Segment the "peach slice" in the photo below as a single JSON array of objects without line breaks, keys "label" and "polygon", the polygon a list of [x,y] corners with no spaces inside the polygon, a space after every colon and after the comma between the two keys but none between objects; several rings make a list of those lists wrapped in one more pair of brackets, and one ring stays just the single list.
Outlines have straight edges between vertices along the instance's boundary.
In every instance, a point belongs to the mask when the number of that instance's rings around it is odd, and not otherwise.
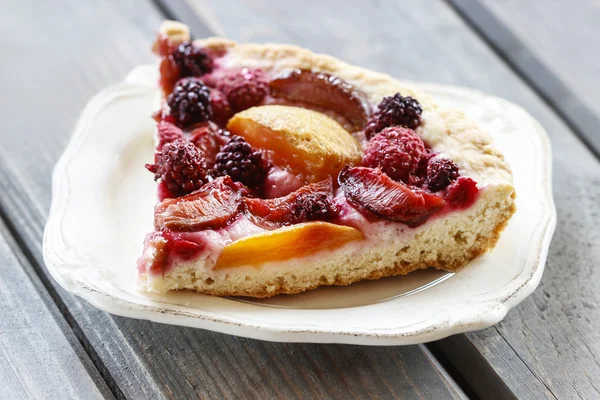
[{"label": "peach slice", "polygon": [[243,238],[226,245],[213,269],[221,269],[246,265],[256,266],[268,262],[283,261],[308,255],[323,250],[332,250],[353,241],[361,240],[365,237],[360,231],[354,228],[325,222],[307,222]]},{"label": "peach slice", "polygon": [[250,108],[237,114],[229,121],[227,128],[231,133],[242,136],[254,147],[267,150],[271,159],[275,164],[288,169],[293,173],[305,176],[308,183],[321,181],[330,176],[336,176],[343,167],[348,164],[359,164],[361,160],[361,149],[359,144],[344,128],[331,118],[322,113],[298,107],[275,105],[270,105]]}]

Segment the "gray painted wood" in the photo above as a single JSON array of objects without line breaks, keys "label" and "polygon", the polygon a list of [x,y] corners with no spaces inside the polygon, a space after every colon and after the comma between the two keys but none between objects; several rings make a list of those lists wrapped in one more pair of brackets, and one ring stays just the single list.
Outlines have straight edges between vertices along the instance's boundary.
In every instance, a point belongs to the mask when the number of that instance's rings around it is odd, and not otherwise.
[{"label": "gray painted wood", "polygon": [[[50,204],[50,171],[65,146],[78,114],[88,99],[104,86],[122,79],[133,66],[153,60],[149,47],[161,18],[158,9],[148,2],[72,2],[58,0],[50,4],[28,1],[11,0],[5,5],[11,18],[0,17],[6,28],[0,34],[1,47],[10,50],[11,57],[3,59],[3,93],[1,107],[10,117],[0,121],[0,188],[0,212],[28,255],[33,267],[92,358],[103,377],[117,397],[138,398],[326,398],[371,397],[394,398],[461,398],[461,392],[421,347],[377,348],[358,346],[279,344],[245,339],[199,330],[110,316],[62,290],[44,269],[41,254],[41,235]],[[30,18],[31,10],[35,10],[34,19]]]},{"label": "gray painted wood", "polygon": [[580,0],[572,1],[552,0],[541,2],[533,0],[518,1],[512,0],[502,1],[482,0],[478,1],[462,0],[450,0],[458,11],[493,47],[562,117],[596,154],[600,159],[600,84],[597,77],[600,72],[600,50],[597,45],[600,35],[598,24],[600,17],[600,8],[596,0]]},{"label": "gray painted wood", "polygon": [[3,223],[0,220],[0,301],[0,399],[57,399],[61,398],[80,399],[92,399],[113,398],[106,384],[81,346],[36,276],[28,276],[25,270],[29,268],[25,257],[20,252],[10,237]]},{"label": "gray painted wood", "polygon": [[415,0],[399,2],[385,1],[374,2],[372,6],[360,1],[327,1],[284,2],[221,0],[212,4],[216,14],[227,35],[240,41],[263,41],[290,42],[337,56],[347,61],[383,71],[400,78],[469,86],[493,93],[523,106],[538,119],[549,132],[554,152],[554,194],[559,216],[557,229],[550,251],[545,274],[537,291],[514,310],[497,326],[483,331],[441,341],[436,344],[450,359],[476,393],[485,398],[500,394],[489,390],[502,385],[485,383],[475,369],[486,364],[513,395],[523,398],[599,398],[600,363],[600,286],[598,277],[600,261],[600,215],[597,202],[600,197],[600,163],[567,126],[519,76],[444,2]]}]

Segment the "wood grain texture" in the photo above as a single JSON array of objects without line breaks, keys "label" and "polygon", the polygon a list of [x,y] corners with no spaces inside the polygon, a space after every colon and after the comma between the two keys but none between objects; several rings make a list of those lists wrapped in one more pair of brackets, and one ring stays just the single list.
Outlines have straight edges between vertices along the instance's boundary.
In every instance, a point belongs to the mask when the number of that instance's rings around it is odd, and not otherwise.
[{"label": "wood grain texture", "polygon": [[[402,79],[420,80],[469,86],[493,93],[523,106],[541,122],[550,135],[554,152],[554,194],[559,216],[557,229],[550,251],[545,274],[538,290],[508,315],[506,319],[494,328],[464,336],[477,351],[451,352],[456,343],[452,338],[437,343],[448,354],[461,356],[480,354],[513,395],[522,398],[599,398],[600,361],[600,267],[600,214],[597,203],[600,196],[600,163],[558,116],[460,18],[446,3],[434,1],[380,1],[371,6],[358,1],[303,2],[294,4],[278,2],[221,0],[213,5],[220,23],[229,37],[242,41],[289,42],[334,55],[347,61],[385,72]],[[488,398],[494,385],[478,382],[472,369],[476,363],[464,363],[459,359],[455,366],[481,397]]]},{"label": "wood grain texture", "polygon": [[519,74],[526,81],[540,94],[600,158],[600,84],[597,78],[600,68],[600,50],[597,45],[600,35],[598,24],[600,17],[600,6],[596,0],[577,0],[573,2],[558,0],[545,1],[542,6],[538,1],[532,0],[519,1],[513,0],[502,1],[484,0],[477,1],[463,0],[450,0],[456,9]]},{"label": "wood grain texture", "polygon": [[20,252],[7,231],[4,225],[0,220],[0,301],[0,398],[4,399],[49,398],[94,399],[113,398],[111,393],[58,310],[39,282],[37,276],[28,275],[29,266],[25,257]]},{"label": "wood grain texture", "polygon": [[[50,4],[28,1],[11,0],[5,4],[11,17],[1,16],[5,28],[0,34],[0,44],[13,56],[3,60],[2,107],[11,117],[0,121],[0,188],[0,211],[39,275],[45,289],[49,291],[85,349],[116,396],[136,399],[171,398],[359,398],[370,397],[393,398],[461,398],[461,392],[420,346],[392,348],[376,348],[357,346],[287,344],[267,343],[198,330],[111,316],[64,291],[52,279],[44,267],[41,252],[41,236],[50,203],[50,174],[70,135],[78,114],[88,99],[104,86],[121,80],[132,67],[153,60],[149,48],[161,19],[158,9],[147,1],[129,2],[109,1],[88,3],[59,0]],[[35,83],[24,85],[34,76],[41,76]]]}]

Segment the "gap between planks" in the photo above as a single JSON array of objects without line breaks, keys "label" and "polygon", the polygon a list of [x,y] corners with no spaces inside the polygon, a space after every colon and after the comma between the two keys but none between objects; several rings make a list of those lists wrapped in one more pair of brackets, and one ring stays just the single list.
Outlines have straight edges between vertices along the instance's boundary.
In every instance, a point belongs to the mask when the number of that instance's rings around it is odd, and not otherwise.
[{"label": "gap between planks", "polygon": [[533,90],[544,103],[556,113],[559,117],[579,138],[598,160],[600,160],[600,137],[598,133],[600,126],[600,118],[569,89],[567,85],[554,73],[497,17],[484,5],[480,1],[462,0],[446,0],[449,5],[473,32],[486,43],[511,70],[528,86]]}]

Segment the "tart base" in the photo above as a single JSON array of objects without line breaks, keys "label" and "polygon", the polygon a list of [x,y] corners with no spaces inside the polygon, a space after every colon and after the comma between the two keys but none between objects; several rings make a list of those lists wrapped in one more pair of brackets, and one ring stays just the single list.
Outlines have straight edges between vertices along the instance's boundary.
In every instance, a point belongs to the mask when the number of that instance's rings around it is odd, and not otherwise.
[{"label": "tart base", "polygon": [[[382,98],[398,92],[418,99],[423,108],[420,127],[416,131],[438,155],[451,159],[458,165],[462,176],[473,178],[481,189],[476,202],[464,210],[454,210],[436,215],[418,228],[410,228],[403,224],[383,221],[357,227],[365,234],[365,240],[345,245],[332,251],[322,251],[289,260],[214,270],[214,259],[205,258],[178,262],[163,271],[149,273],[142,269],[138,278],[144,290],[160,293],[180,289],[190,289],[211,295],[230,296],[269,297],[279,294],[294,294],[325,285],[346,285],[357,281],[406,274],[415,270],[431,267],[453,272],[458,270],[478,255],[494,247],[502,230],[515,211],[515,195],[510,169],[503,157],[493,146],[491,137],[461,113],[438,107],[432,98],[411,85],[403,83],[386,75],[347,64],[328,55],[316,54],[308,50],[288,45],[273,45],[239,44],[223,38],[207,38],[196,43],[217,53],[227,53],[218,62],[223,69],[260,68],[269,74],[291,69],[318,71],[333,74],[356,88],[366,95],[371,104],[378,104]],[[160,30],[169,36],[181,33],[183,39],[190,38],[185,28],[167,23],[167,28]],[[152,249],[144,254],[145,265],[152,265]]]},{"label": "tart base", "polygon": [[383,277],[408,274],[413,271],[431,267],[451,272],[457,271],[474,258],[494,247],[502,231],[515,210],[513,189],[511,185],[498,185],[485,188],[476,202],[468,210],[454,212],[432,220],[417,228],[408,228],[399,224],[382,223],[374,224],[373,231],[364,241],[349,244],[333,251],[319,252],[309,256],[276,263],[266,263],[261,265],[236,267],[222,270],[212,270],[212,261],[206,259],[177,264],[161,274],[142,273],[138,278],[146,291],[160,293],[180,289],[190,289],[207,294],[221,296],[240,296],[264,298],[282,294],[294,294],[326,285],[346,285],[365,279],[378,279]]}]

